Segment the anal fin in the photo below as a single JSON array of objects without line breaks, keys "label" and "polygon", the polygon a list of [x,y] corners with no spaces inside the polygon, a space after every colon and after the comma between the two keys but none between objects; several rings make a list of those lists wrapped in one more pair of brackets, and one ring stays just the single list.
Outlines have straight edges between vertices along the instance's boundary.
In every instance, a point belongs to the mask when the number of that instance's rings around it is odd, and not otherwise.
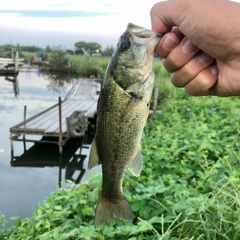
[{"label": "anal fin", "polygon": [[95,137],[92,143],[90,152],[88,165],[88,169],[90,169],[100,164],[100,162],[97,149],[96,139]]},{"label": "anal fin", "polygon": [[142,169],[143,162],[142,159],[141,151],[141,147],[140,146],[136,155],[132,161],[130,162],[129,167],[128,167],[131,173],[135,176],[139,176]]}]

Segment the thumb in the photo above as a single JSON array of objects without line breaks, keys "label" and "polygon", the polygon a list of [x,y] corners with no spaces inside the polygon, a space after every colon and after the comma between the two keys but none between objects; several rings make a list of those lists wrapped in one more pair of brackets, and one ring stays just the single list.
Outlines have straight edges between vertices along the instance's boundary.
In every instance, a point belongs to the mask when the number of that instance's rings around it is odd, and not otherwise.
[{"label": "thumb", "polygon": [[[158,32],[164,33],[169,32],[172,28],[174,26],[179,26],[180,22],[178,18],[181,12],[180,7],[183,4],[179,3],[182,1],[171,0],[167,0],[169,1],[160,2],[156,3],[152,8],[150,12],[152,28],[153,31]],[[185,0],[185,1],[189,2],[186,0]]]}]

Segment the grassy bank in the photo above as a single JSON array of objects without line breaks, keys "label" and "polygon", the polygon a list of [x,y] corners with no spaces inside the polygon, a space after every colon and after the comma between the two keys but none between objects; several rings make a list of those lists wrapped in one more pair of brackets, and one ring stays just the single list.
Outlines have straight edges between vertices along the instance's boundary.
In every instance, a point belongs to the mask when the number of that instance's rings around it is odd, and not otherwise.
[{"label": "grassy bank", "polygon": [[240,144],[238,140],[240,131],[239,116],[240,98],[194,97],[189,96],[181,89],[177,89],[171,86],[168,81],[168,75],[162,68],[158,67],[159,62],[155,62],[156,74],[156,82],[162,92],[161,109],[155,116],[149,119],[143,135],[142,143],[144,164],[141,176],[137,178],[127,172],[124,181],[124,192],[129,200],[135,216],[134,222],[130,224],[118,220],[114,221],[104,228],[94,229],[93,224],[94,212],[99,192],[101,178],[100,174],[96,174],[80,186],[69,183],[64,187],[54,192],[44,201],[39,206],[29,219],[18,219],[15,227],[8,227],[5,218],[1,218],[0,222],[5,228],[0,235],[0,239],[37,239],[41,240],[50,239],[127,239],[131,240],[150,239],[173,240],[194,239],[211,240],[215,239],[222,240],[240,240]]},{"label": "grassy bank", "polygon": [[[43,64],[43,70],[49,70],[57,72],[63,72],[76,73],[80,74],[85,77],[89,77],[92,75],[103,78],[107,66],[110,59],[110,57],[96,56],[70,55],[62,51],[57,51],[53,53],[44,54],[44,62],[47,62],[47,64]],[[161,72],[161,74],[165,74],[165,72],[160,70],[161,65],[157,59],[154,63],[154,70],[157,75]],[[30,62],[36,54],[35,53],[23,52],[23,57]]]},{"label": "grassy bank", "polygon": [[[93,76],[103,78],[107,65],[109,61],[110,57],[89,56],[73,55],[68,54],[65,52],[60,50],[50,53],[42,53],[43,61],[41,65],[42,71],[47,72],[53,72],[57,73],[59,72],[79,74],[83,77],[90,77],[92,74]],[[23,56],[28,63],[32,62],[34,57],[37,53],[22,52],[22,58]]]}]

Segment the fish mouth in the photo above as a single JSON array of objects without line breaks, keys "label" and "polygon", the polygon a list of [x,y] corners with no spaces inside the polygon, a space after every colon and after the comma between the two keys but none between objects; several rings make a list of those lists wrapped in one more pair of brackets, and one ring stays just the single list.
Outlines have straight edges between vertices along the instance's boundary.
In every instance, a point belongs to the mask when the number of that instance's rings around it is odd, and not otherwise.
[{"label": "fish mouth", "polygon": [[[127,51],[131,46],[133,42],[143,45],[148,45],[148,47],[155,46],[163,35],[163,34],[155,32],[153,32],[153,31],[140,26],[136,25],[132,23],[129,23],[127,27],[127,29],[122,35],[120,38],[121,45],[120,48],[121,51]],[[154,40],[155,38],[155,42]]]},{"label": "fish mouth", "polygon": [[[164,34],[158,33],[140,26],[136,25],[132,23],[129,23],[127,27],[127,32],[128,32],[133,36],[139,39],[134,39],[137,41],[141,41],[142,44],[147,43],[149,44],[151,41],[151,45],[154,45],[155,48],[155,46],[159,40],[163,35]],[[153,41],[153,39],[156,39],[156,41]],[[148,39],[147,41],[145,40]]]},{"label": "fish mouth", "polygon": [[127,30],[136,36],[140,38],[149,38],[154,34],[155,34],[159,37],[162,37],[163,35],[164,34],[153,32],[153,31],[140,26],[136,25],[132,23],[129,23],[127,27]]},{"label": "fish mouth", "polygon": [[129,55],[134,56],[131,61],[127,61],[122,64],[126,67],[135,68],[141,68],[146,64],[151,63],[150,59],[152,56],[152,51],[153,53],[155,47],[159,41],[162,35],[140,26],[130,23],[129,23],[126,30],[122,35],[120,38],[118,46],[119,46],[120,53],[128,52]]},{"label": "fish mouth", "polygon": [[105,78],[108,79],[109,76],[113,76],[115,81],[121,88],[125,90],[133,84],[139,82],[139,84],[132,86],[138,87],[142,84],[147,85],[148,83],[147,79],[151,76],[152,71],[152,65],[154,54],[154,49],[157,44],[161,38],[161,35],[154,32],[143,27],[141,27],[131,23],[129,23],[125,32],[121,36],[118,42],[117,47],[114,52],[111,59]]}]

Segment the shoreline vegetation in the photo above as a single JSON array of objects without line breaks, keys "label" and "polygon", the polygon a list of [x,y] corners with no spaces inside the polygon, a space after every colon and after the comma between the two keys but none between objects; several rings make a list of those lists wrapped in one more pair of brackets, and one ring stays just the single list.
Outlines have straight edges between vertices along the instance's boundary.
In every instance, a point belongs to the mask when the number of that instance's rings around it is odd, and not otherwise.
[{"label": "shoreline vegetation", "polygon": [[[89,77],[92,75],[99,78],[103,78],[104,76],[105,70],[110,59],[110,57],[108,56],[88,56],[74,55],[70,55],[65,52],[61,51],[57,52],[56,52],[49,55],[46,61],[43,61],[39,63],[35,62],[34,65],[38,65],[41,71],[44,72],[64,73],[73,74],[77,74],[81,76],[82,77]],[[30,55],[29,57],[27,57],[29,63],[31,61],[28,59],[34,59]]]},{"label": "shoreline vegetation", "polygon": [[[240,147],[239,138],[240,130],[239,117],[240,99],[236,97],[223,98],[213,97],[193,97],[185,93],[183,89],[174,88],[169,81],[169,75],[162,67],[160,59],[154,60],[155,86],[158,86],[158,111],[148,119],[142,140],[143,168],[140,177],[136,178],[127,172],[123,183],[123,187],[134,213],[135,218],[133,223],[126,223],[116,219],[104,228],[93,228],[94,212],[99,192],[101,178],[100,174],[94,174],[85,182],[79,185],[69,182],[49,195],[38,207],[29,218],[23,219],[13,217],[16,221],[15,226],[10,226],[4,216],[0,214],[0,226],[2,230],[0,234],[0,239],[18,240],[25,239],[43,240],[48,239],[87,239],[106,240],[110,239],[147,240],[151,239],[172,240],[210,240],[214,239],[223,240],[240,240]],[[90,65],[98,69],[96,73],[103,74],[110,57],[99,57],[83,56],[82,61],[82,67]],[[72,59],[72,64],[80,65]]]},{"label": "shoreline vegetation", "polygon": [[75,74],[79,74],[83,77],[88,77],[92,75],[97,76],[102,78],[104,75],[105,69],[112,54],[114,50],[113,46],[109,46],[103,50],[101,49],[101,45],[95,42],[85,42],[81,41],[74,44],[74,50],[66,49],[61,46],[54,46],[52,47],[48,46],[44,49],[36,46],[19,46],[21,45],[13,46],[8,44],[0,46],[0,57],[7,58],[11,58],[12,48],[16,49],[19,53],[19,57],[25,59],[25,63],[33,65],[38,65],[41,71],[48,72],[64,73]]}]

